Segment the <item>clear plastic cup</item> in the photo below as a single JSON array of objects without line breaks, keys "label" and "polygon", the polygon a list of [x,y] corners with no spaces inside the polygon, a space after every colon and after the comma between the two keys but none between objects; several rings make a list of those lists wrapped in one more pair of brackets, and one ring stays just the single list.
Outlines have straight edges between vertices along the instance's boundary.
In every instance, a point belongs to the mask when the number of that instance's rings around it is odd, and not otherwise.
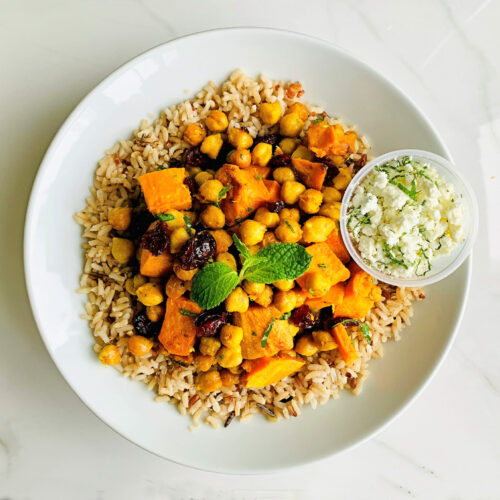
[{"label": "clear plastic cup", "polygon": [[[345,192],[342,203],[340,219],[340,225],[342,237],[349,252],[354,261],[364,270],[378,280],[389,284],[403,287],[422,286],[431,284],[440,281],[456,270],[469,255],[476,237],[478,228],[478,214],[477,201],[470,185],[457,171],[449,160],[430,152],[409,149],[393,151],[378,157],[368,163],[355,175]],[[402,278],[394,276],[372,268],[363,260],[350,236],[347,226],[346,215],[349,202],[356,188],[375,167],[389,161],[403,156],[409,156],[416,160],[427,163],[434,168],[446,181],[454,186],[456,194],[462,194],[462,202],[465,212],[463,229],[465,237],[449,254],[436,257],[432,262],[432,267],[428,274],[422,277]]]}]

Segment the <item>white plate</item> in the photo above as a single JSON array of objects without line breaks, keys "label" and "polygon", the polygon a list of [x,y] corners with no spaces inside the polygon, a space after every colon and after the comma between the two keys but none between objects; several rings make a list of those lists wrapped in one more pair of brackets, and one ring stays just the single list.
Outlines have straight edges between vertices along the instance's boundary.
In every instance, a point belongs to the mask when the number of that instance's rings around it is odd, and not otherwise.
[{"label": "white plate", "polygon": [[412,147],[427,150],[449,157],[446,148],[430,123],[404,94],[372,69],[337,47],[303,35],[276,30],[243,28],[205,32],[175,40],[144,53],[115,71],[82,101],[62,126],[46,154],[35,182],[30,201],[25,231],[25,272],[32,308],[43,339],[51,356],[68,383],[93,412],[119,433],[147,450],[179,463],[206,470],[234,473],[259,473],[290,467],[327,457],[360,443],[382,429],[412,401],[430,379],[449,348],[462,315],[469,283],[470,258],[447,280],[428,288],[428,299],[417,305],[413,325],[404,331],[402,342],[387,345],[383,359],[371,361],[371,374],[359,398],[347,393],[314,411],[308,410],[299,418],[272,424],[259,416],[244,424],[236,422],[226,429],[216,431],[204,426],[193,433],[188,431],[189,419],[181,416],[172,405],[155,403],[143,384],[131,382],[98,362],[92,350],[93,340],[86,322],[80,319],[85,298],[75,294],[82,265],[80,228],[72,219],[73,214],[84,207],[97,161],[117,139],[127,137],[143,117],[186,98],[185,90],[196,91],[210,79],[221,81],[238,66],[251,75],[264,73],[275,78],[299,80],[304,84],[307,100],[324,106],[329,113],[339,115],[370,137],[376,153]]}]

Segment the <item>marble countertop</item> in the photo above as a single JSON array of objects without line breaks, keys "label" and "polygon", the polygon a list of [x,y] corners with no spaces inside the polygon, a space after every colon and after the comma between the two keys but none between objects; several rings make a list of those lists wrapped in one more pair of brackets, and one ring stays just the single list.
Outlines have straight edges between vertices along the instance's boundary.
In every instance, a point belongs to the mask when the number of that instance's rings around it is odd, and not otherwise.
[{"label": "marble countertop", "polygon": [[[91,499],[108,500],[128,498],[167,499],[260,499],[403,498],[500,499],[500,329],[496,316],[500,303],[500,59],[499,0],[357,0],[308,0],[255,0],[251,3],[232,0],[65,0],[21,0],[14,2],[1,1],[0,32],[0,135],[2,146],[0,161],[0,280],[0,499]],[[436,126],[478,194],[482,221],[475,251],[471,293],[457,341],[432,383],[407,411],[375,439],[343,455],[293,471],[267,476],[225,476],[190,470],[155,457],[118,436],[87,409],[65,383],[45,351],[30,312],[23,279],[22,236],[25,211],[30,189],[44,151],[68,113],[100,80],[119,65],[144,50],[175,37],[200,30],[238,25],[279,27],[306,33],[340,44],[389,77],[415,100]]]}]

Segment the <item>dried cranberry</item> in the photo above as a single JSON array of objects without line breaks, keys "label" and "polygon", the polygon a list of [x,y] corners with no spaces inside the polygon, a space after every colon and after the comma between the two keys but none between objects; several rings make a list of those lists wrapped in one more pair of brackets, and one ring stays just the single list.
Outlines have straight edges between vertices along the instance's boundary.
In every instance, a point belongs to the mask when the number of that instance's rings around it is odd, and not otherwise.
[{"label": "dried cranberry", "polygon": [[179,159],[175,158],[171,158],[168,162],[168,167],[170,168],[179,167],[182,165],[182,161]]},{"label": "dried cranberry", "polygon": [[131,224],[128,229],[128,232],[131,238],[135,240],[141,237],[147,230],[150,225],[155,219],[153,215],[147,210],[143,209],[134,209],[132,216]]},{"label": "dried cranberry", "polygon": [[285,207],[285,203],[281,200],[279,200],[275,202],[270,202],[266,204],[267,209],[271,212],[274,213],[280,213],[283,208]]},{"label": "dried cranberry", "polygon": [[216,252],[216,242],[212,235],[208,231],[204,230],[191,237],[182,247],[180,253],[180,265],[183,270],[191,270],[201,266],[207,263],[209,259],[214,257]]},{"label": "dried cranberry", "polygon": [[261,143],[272,144],[270,145],[275,146],[280,142],[281,138],[281,135],[277,133],[273,133],[258,137],[254,140],[255,144]]},{"label": "dried cranberry", "polygon": [[366,165],[367,161],[367,154],[362,154],[361,157],[361,159],[357,162],[360,167],[364,167]]},{"label": "dried cranberry", "polygon": [[193,177],[186,177],[183,182],[188,188],[189,189],[191,194],[194,195],[197,191],[197,184],[195,181]]},{"label": "dried cranberry", "polygon": [[147,316],[144,309],[136,314],[133,320],[133,325],[135,329],[137,334],[148,338],[157,336],[161,328],[161,322],[152,322]]},{"label": "dried cranberry", "polygon": [[290,318],[290,321],[300,328],[306,329],[310,329],[315,325],[316,321],[308,305],[303,305],[293,311]]},{"label": "dried cranberry", "polygon": [[273,156],[269,162],[269,166],[273,168],[288,166],[291,164],[291,155],[284,153],[284,154]]},{"label": "dried cranberry", "polygon": [[186,167],[198,167],[202,168],[206,165],[208,161],[208,157],[201,153],[198,147],[193,147],[186,151],[184,156],[183,161]]},{"label": "dried cranberry", "polygon": [[221,329],[224,325],[228,323],[228,313],[224,311],[219,313],[212,310],[204,312],[197,316],[195,320],[196,330],[196,334],[199,338],[207,336],[213,336],[219,333]]},{"label": "dried cranberry", "polygon": [[151,229],[142,235],[140,242],[140,247],[148,250],[155,256],[162,254],[168,248],[169,242],[169,237],[167,231],[168,228],[166,224],[160,221]]},{"label": "dried cranberry", "polygon": [[315,161],[322,163],[326,166],[328,167],[328,169],[325,178],[325,182],[328,182],[327,183],[331,181],[338,175],[339,171],[338,167],[334,164],[332,160],[326,156],[321,158],[316,158]]}]

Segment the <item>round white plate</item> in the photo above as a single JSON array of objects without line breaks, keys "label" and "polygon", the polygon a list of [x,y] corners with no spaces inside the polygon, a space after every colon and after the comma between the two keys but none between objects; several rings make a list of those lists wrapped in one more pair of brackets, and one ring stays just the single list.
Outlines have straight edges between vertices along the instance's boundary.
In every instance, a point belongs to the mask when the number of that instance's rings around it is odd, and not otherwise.
[{"label": "round white plate", "polygon": [[252,76],[260,73],[286,80],[301,80],[306,91],[305,99],[323,106],[331,114],[341,116],[369,137],[377,154],[404,148],[424,149],[449,157],[446,148],[431,124],[404,94],[372,69],[337,47],[300,34],[259,28],[244,28],[204,32],[172,41],[140,55],[114,72],[83,100],[62,126],[46,154],[33,187],[25,229],[25,270],[28,290],[34,314],[47,349],[67,382],[93,412],[120,434],[149,451],[179,463],[206,470],[231,473],[260,473],[295,466],[332,455],[362,442],[384,427],[412,401],[430,379],[449,348],[462,315],[469,283],[470,259],[446,280],[427,289],[428,299],[417,305],[412,326],[404,331],[402,342],[387,344],[384,359],[371,361],[371,374],[359,398],[346,393],[316,410],[306,409],[301,417],[273,424],[260,417],[219,430],[202,427],[192,434],[188,429],[189,419],[181,416],[172,405],[154,403],[153,396],[142,383],[133,383],[99,362],[92,350],[93,338],[86,322],[80,319],[85,298],[75,294],[82,267],[81,231],[71,216],[84,207],[97,162],[117,139],[128,137],[143,117],[186,98],[186,91],[195,92],[211,79],[219,83],[234,69],[240,67]]}]

